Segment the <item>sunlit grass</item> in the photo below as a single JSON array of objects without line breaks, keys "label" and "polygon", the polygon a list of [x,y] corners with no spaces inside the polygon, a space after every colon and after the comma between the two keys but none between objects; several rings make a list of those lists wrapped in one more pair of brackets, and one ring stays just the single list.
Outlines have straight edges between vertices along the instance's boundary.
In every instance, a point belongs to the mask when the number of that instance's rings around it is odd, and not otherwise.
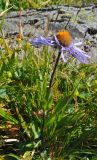
[{"label": "sunlit grass", "polygon": [[[9,40],[5,39],[4,35],[2,31],[2,23],[0,26],[0,30],[2,34],[0,38],[0,147],[0,156],[1,160],[43,160],[47,159],[64,160],[74,160],[78,159],[85,160],[96,160],[97,156],[97,87],[97,63],[90,64],[86,65],[81,64],[77,65],[76,61],[72,57],[66,64],[60,59],[54,78],[52,87],[50,91],[48,89],[51,76],[54,67],[55,59],[58,53],[51,50],[46,47],[40,49],[36,49],[28,42],[27,42],[21,38],[17,37],[16,42],[16,46],[11,45]],[[1,1],[2,5],[1,9],[5,10],[1,12],[2,16],[13,4],[16,8],[14,9],[32,7],[38,8],[40,4],[44,4],[45,1],[32,1],[12,1]],[[58,3],[62,3],[62,1],[58,2],[59,1],[54,2],[46,1],[48,5]],[[66,1],[66,3],[73,3],[70,1]],[[8,139],[11,142],[7,142]],[[82,1],[78,1],[79,3]]]},{"label": "sunlit grass", "polygon": [[[7,40],[0,38],[0,44],[5,50],[0,49],[0,114],[2,118],[0,119],[1,125],[1,139],[2,145],[6,144],[4,140],[4,136],[7,136],[7,138],[16,138],[19,142],[17,142],[15,148],[12,148],[10,152],[8,146],[6,149],[6,154],[3,149],[2,152],[4,156],[4,152],[6,157],[14,157],[14,159],[19,159],[25,157],[25,160],[29,157],[29,159],[42,159],[42,157],[51,158],[51,159],[61,157],[61,159],[70,159],[83,157],[95,157],[97,154],[97,152],[93,146],[97,147],[96,145],[97,141],[97,135],[96,137],[97,127],[97,115],[97,98],[96,100],[97,93],[97,64],[81,65],[76,65],[76,61],[73,60],[73,58],[67,63],[62,63],[61,58],[56,72],[52,89],[50,93],[48,93],[48,87],[54,65],[53,59],[53,55],[52,50],[48,52],[48,48],[44,47],[39,51],[33,48],[29,43],[22,40],[18,43],[21,43],[21,47],[17,45],[16,49],[10,46],[10,48]],[[24,54],[21,58],[21,52]],[[56,51],[55,56],[56,58],[57,53]]]}]

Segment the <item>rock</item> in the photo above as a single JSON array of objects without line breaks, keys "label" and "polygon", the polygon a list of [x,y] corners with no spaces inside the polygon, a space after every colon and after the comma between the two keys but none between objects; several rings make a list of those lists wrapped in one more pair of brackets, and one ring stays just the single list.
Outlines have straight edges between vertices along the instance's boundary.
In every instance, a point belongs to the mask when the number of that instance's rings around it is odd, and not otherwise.
[{"label": "rock", "polygon": [[[86,7],[81,8],[77,7],[62,6],[64,5],[61,6],[53,6],[48,8],[38,9],[31,9],[24,11],[21,12],[21,16],[20,17],[19,12],[13,11],[14,12],[9,12],[4,20],[3,27],[3,31],[5,35],[6,38],[10,37],[14,39],[16,38],[19,33],[20,25],[21,24],[22,26],[24,39],[28,39],[31,40],[33,36],[34,37],[41,35],[47,35],[47,31],[49,36],[50,35],[53,34],[62,29],[63,29],[67,28],[71,33],[75,41],[83,41],[84,45],[86,44],[84,42],[88,40],[88,41],[96,43],[96,45],[94,46],[97,46],[97,9],[96,5],[93,5]],[[97,56],[95,54],[95,60],[97,60]],[[92,53],[94,48],[95,51],[95,47],[92,48]],[[0,17],[0,22],[2,19],[2,17]],[[95,40],[96,38],[96,42]]]}]

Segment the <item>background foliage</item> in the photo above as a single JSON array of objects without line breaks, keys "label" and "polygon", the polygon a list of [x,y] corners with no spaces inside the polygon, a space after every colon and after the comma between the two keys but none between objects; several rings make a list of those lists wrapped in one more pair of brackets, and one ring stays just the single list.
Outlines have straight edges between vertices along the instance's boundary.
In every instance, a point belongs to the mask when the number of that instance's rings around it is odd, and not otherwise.
[{"label": "background foliage", "polygon": [[[54,68],[55,59],[58,53],[56,52],[54,56],[53,51],[48,51],[48,48],[46,47],[41,48],[41,50],[33,48],[30,43],[24,41],[17,37],[16,45],[17,46],[13,47],[8,40],[4,38],[1,26],[0,30],[2,34],[0,38],[0,156],[1,160],[30,160],[34,159],[41,160],[63,159],[74,160],[97,160],[97,92],[97,63],[93,63],[88,65],[82,65],[84,64],[77,65],[76,61],[72,58],[66,63],[62,63],[61,58],[55,75],[53,86],[50,92],[48,88],[53,68]],[[22,8],[26,8],[33,4],[32,1],[1,1],[0,3],[2,4],[1,9],[7,9],[8,6],[15,5],[15,9]],[[35,5],[39,5],[42,1],[33,1]],[[55,2],[51,2],[51,1],[45,5],[50,5]],[[7,141],[10,140],[15,140],[15,141]],[[70,1],[65,1],[68,3]]]},{"label": "background foliage", "polygon": [[20,8],[25,9],[30,7],[31,8],[39,8],[43,7],[47,6],[45,7],[52,5],[57,5],[55,4],[60,5],[58,4],[63,5],[67,5],[65,4],[70,5],[83,5],[92,4],[97,2],[97,0],[1,0],[0,3],[0,8],[1,10],[4,9],[2,10],[6,9],[9,5],[9,7],[12,6],[13,6],[13,9],[18,10]]},{"label": "background foliage", "polygon": [[[97,101],[96,97],[97,93],[97,64],[85,65],[81,65],[77,66],[75,61],[72,59],[66,64],[60,61],[55,77],[55,78],[51,93],[48,94],[48,87],[54,63],[52,63],[52,57],[53,53],[51,52],[48,53],[48,48],[44,47],[42,49],[39,53],[36,54],[36,50],[28,43],[23,41],[18,42],[22,44],[21,48],[13,48],[9,47],[8,42],[1,38],[0,41],[1,46],[4,46],[5,50],[4,53],[1,49],[0,54],[1,59],[0,64],[0,111],[1,119],[0,117],[1,129],[1,143],[2,147],[1,152],[2,154],[6,153],[3,157],[13,157],[16,159],[22,158],[27,159],[39,159],[56,158],[61,157],[61,159],[70,159],[83,158],[88,157],[88,159],[94,158],[97,154],[97,122]],[[12,147],[6,147],[6,143],[3,138],[16,138],[19,142],[11,143]],[[22,51],[25,56],[20,57]]]}]

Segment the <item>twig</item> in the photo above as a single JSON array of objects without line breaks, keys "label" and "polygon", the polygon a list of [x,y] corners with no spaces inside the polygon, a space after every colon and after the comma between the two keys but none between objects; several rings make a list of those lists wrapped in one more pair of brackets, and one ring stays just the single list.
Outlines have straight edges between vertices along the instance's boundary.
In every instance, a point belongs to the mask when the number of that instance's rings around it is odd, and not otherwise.
[{"label": "twig", "polygon": [[[76,14],[74,22],[75,22],[77,18],[79,13],[80,13],[82,6],[82,4],[79,8],[79,9]],[[65,29],[67,29],[67,27],[68,27],[72,17],[69,17],[69,18],[66,25],[65,24]]]},{"label": "twig", "polygon": [[68,25],[69,25],[71,18],[70,16],[66,25],[65,24],[65,28],[66,30]]}]

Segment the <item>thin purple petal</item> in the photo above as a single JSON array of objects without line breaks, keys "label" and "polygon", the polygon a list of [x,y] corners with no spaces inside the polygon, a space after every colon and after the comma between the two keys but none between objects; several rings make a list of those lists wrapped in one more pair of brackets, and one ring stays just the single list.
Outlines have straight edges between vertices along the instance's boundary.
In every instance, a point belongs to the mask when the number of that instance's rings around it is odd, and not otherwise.
[{"label": "thin purple petal", "polygon": [[62,46],[61,52],[61,56],[64,62],[67,62],[67,60],[64,54],[64,48]]},{"label": "thin purple petal", "polygon": [[42,36],[41,36],[37,38],[34,38],[31,42],[33,46],[37,47],[41,47],[43,45],[53,45],[53,42],[51,38],[47,38],[47,39]]},{"label": "thin purple petal", "polygon": [[56,36],[54,36],[55,42],[56,44],[60,46],[60,44]]},{"label": "thin purple petal", "polygon": [[73,44],[68,47],[64,48],[64,51],[68,51],[69,53],[70,54],[77,59],[82,63],[87,64],[89,63],[90,56],[85,54],[85,52],[81,50],[81,49],[77,47]]},{"label": "thin purple petal", "polygon": [[89,62],[89,60],[90,56],[86,54],[85,53],[85,52],[78,48],[79,47],[73,46],[70,52],[72,56],[74,56],[76,58],[82,63],[88,64]]}]

